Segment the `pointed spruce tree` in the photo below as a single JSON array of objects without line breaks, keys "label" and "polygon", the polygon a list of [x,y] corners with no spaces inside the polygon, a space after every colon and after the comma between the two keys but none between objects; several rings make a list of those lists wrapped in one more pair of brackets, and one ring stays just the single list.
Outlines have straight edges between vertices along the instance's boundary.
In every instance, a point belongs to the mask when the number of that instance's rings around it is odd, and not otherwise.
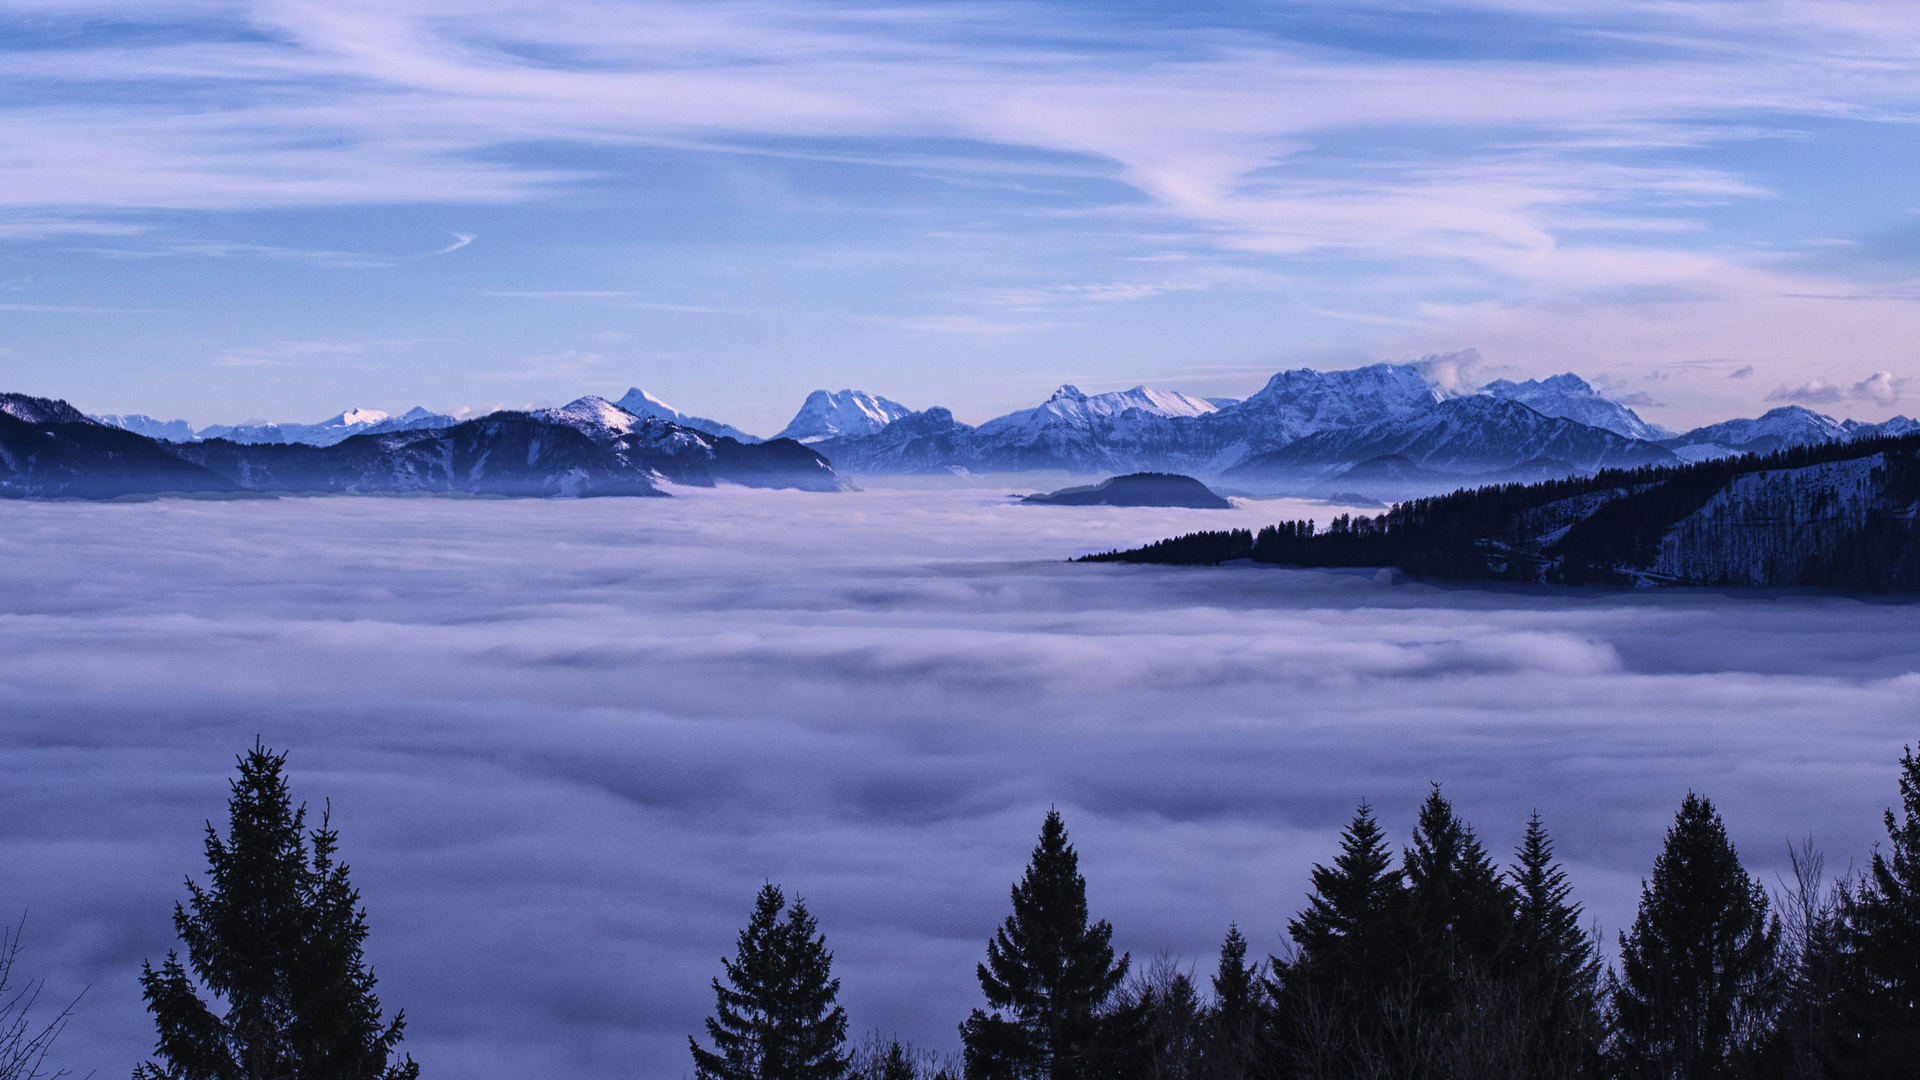
[{"label": "pointed spruce tree", "polygon": [[1221,947],[1216,974],[1211,979],[1214,999],[1210,1014],[1209,1033],[1205,1052],[1209,1067],[1207,1075],[1222,1078],[1246,1077],[1254,1066],[1264,997],[1260,965],[1246,963],[1248,943],[1235,924],[1231,924]]},{"label": "pointed spruce tree", "polygon": [[[158,969],[146,963],[141,978],[147,1005],[158,1027],[157,1059],[135,1069],[135,1080],[413,1080],[419,1073],[415,1062],[391,1060],[405,1026],[403,1013],[383,1024],[373,973],[364,963],[365,917],[346,865],[333,861],[338,839],[323,813],[320,829],[307,832],[304,805],[294,808],[283,771],[286,757],[257,745],[239,760],[239,777],[231,783],[228,833],[224,839],[209,822],[205,842],[210,882],[204,887],[188,878],[189,901],[175,906],[174,926],[189,955],[185,964],[172,952]],[[222,1014],[200,996],[203,988],[226,1008]]]},{"label": "pointed spruce tree", "polygon": [[1510,961],[1521,993],[1538,1006],[1539,1030],[1531,1045],[1533,1060],[1528,1063],[1529,1076],[1586,1076],[1596,1065],[1602,1026],[1598,985],[1602,968],[1594,939],[1581,928],[1582,907],[1571,899],[1571,887],[1563,870],[1554,859],[1553,846],[1537,810],[1531,817],[1511,871],[1516,903]]},{"label": "pointed spruce tree", "polygon": [[1370,1071],[1395,1074],[1405,1041],[1399,1018],[1406,1013],[1391,1000],[1408,988],[1414,939],[1406,889],[1393,864],[1392,853],[1369,805],[1362,803],[1342,837],[1342,849],[1331,866],[1316,864],[1310,877],[1314,888],[1306,909],[1288,923],[1288,931],[1296,949],[1290,959],[1271,958],[1266,986],[1272,1007],[1266,1041],[1274,1066],[1282,1070],[1322,1076],[1361,1076]]},{"label": "pointed spruce tree", "polygon": [[840,981],[831,976],[832,956],[803,902],[796,900],[789,911],[781,888],[767,883],[759,893],[748,925],[739,933],[735,958],[722,960],[726,981],[712,980],[717,1006],[705,1023],[713,1050],[704,1049],[694,1038],[689,1040],[698,1080],[842,1080],[849,1074],[849,1059],[844,1047],[848,1017],[836,1001]]},{"label": "pointed spruce tree", "polygon": [[1682,1078],[1700,1080],[1734,1076],[1750,1066],[1763,1041],[1782,985],[1777,960],[1781,939],[1780,921],[1770,916],[1766,889],[1745,871],[1711,802],[1690,792],[1683,803],[1647,884],[1631,932],[1621,935],[1620,973],[1609,982],[1615,1030],[1609,1055],[1616,1074],[1626,1080]]},{"label": "pointed spruce tree", "polygon": [[1024,877],[1011,890],[1012,912],[987,945],[987,962],[977,967],[977,977],[992,1014],[975,1009],[961,1027],[967,1080],[1076,1080],[1116,1074],[1142,1019],[1131,1010],[1108,1009],[1129,968],[1129,956],[1114,957],[1110,923],[1089,921],[1084,879],[1077,870],[1077,856],[1058,811],[1049,810]]},{"label": "pointed spruce tree", "polygon": [[1407,892],[1400,875],[1392,869],[1392,853],[1369,805],[1362,803],[1342,837],[1342,850],[1331,866],[1315,864],[1310,878],[1314,887],[1306,909],[1288,923],[1288,931],[1298,950],[1291,964],[1273,963],[1288,970],[1290,978],[1311,973],[1315,981],[1352,989],[1376,988],[1403,972],[1408,959],[1409,934]]},{"label": "pointed spruce tree", "polygon": [[1424,975],[1442,994],[1462,967],[1484,975],[1491,972],[1512,931],[1514,897],[1468,824],[1458,817],[1436,783],[1419,812],[1412,845],[1404,854],[1403,872]]},{"label": "pointed spruce tree", "polygon": [[1920,1055],[1920,759],[1911,748],[1903,748],[1899,781],[1901,814],[1889,808],[1883,817],[1889,840],[1885,850],[1876,850],[1855,895],[1844,897],[1841,906],[1844,922],[1841,934],[1848,960],[1842,1026],[1831,1054],[1845,1063],[1850,1075],[1873,1079],[1911,1076]]}]

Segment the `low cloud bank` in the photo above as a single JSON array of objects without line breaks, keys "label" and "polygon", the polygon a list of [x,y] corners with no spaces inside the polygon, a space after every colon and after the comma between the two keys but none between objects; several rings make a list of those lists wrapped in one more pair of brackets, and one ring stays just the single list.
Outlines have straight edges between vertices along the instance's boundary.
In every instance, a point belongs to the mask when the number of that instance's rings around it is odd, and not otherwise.
[{"label": "low cloud bank", "polygon": [[1232,511],[1021,507],[986,492],[880,491],[836,496],[721,490],[673,500],[513,501],[360,498],[0,506],[0,911],[29,910],[24,966],[50,978],[49,1000],[93,984],[57,1054],[77,1071],[121,1076],[152,1045],[135,978],[140,960],[165,955],[183,874],[202,872],[201,827],[221,815],[234,755],[256,735],[289,751],[297,796],[331,805],[369,910],[383,1000],[409,1013],[409,1050],[436,1076],[682,1076],[686,1039],[712,1004],[707,986],[763,880],[806,898],[829,936],[852,1020],[947,1050],[977,993],[971,974],[1048,805],[1061,806],[1081,852],[1094,910],[1138,956],[1168,948],[1205,967],[1230,919],[1269,952],[1362,797],[1403,843],[1417,802],[1437,779],[1496,851],[1509,851],[1533,807],[1544,813],[1588,910],[1612,933],[1626,923],[1671,813],[1689,788],[1714,797],[1749,863],[1771,880],[1791,839],[1810,833],[1840,867],[1867,852],[1892,792],[1900,744],[1920,739],[1917,608],[1820,596],[1627,595],[1381,584],[1365,573],[1063,565],[1067,553],[1330,510],[1265,503]]}]

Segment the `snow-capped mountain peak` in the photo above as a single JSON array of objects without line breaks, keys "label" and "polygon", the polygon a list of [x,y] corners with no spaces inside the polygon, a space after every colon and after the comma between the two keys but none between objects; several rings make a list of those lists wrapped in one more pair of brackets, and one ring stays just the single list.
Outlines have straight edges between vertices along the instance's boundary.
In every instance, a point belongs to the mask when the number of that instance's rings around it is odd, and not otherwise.
[{"label": "snow-capped mountain peak", "polygon": [[1669,437],[1671,433],[1647,423],[1605,389],[1595,387],[1577,375],[1570,372],[1543,379],[1516,383],[1509,380],[1497,380],[1481,387],[1479,393],[1518,401],[1547,416],[1566,418],[1632,438],[1652,441]]},{"label": "snow-capped mountain peak", "polygon": [[320,422],[319,426],[330,426],[349,427],[373,425],[390,418],[389,414],[381,411],[364,409],[349,409],[334,417]]},{"label": "snow-capped mountain peak", "polygon": [[560,407],[535,411],[532,416],[573,427],[585,433],[603,439],[610,439],[632,432],[642,418],[601,397],[588,395]]},{"label": "snow-capped mountain peak", "polygon": [[896,402],[861,391],[845,389],[838,392],[816,390],[809,395],[791,422],[774,437],[788,438],[809,444],[840,436],[858,437],[875,433],[913,411]]},{"label": "snow-capped mountain peak", "polygon": [[724,423],[684,413],[635,386],[613,404],[638,417],[652,416],[714,435],[730,437],[745,443],[759,443],[761,439]]},{"label": "snow-capped mountain peak", "polygon": [[1788,405],[1769,410],[1758,418],[1740,418],[1698,428],[1662,442],[1684,459],[1690,461],[1748,453],[1769,453],[1783,448],[1850,439],[1854,433],[1832,418],[1797,405]]},{"label": "snow-capped mountain peak", "polygon": [[1065,426],[1085,429],[1098,422],[1120,417],[1132,410],[1154,417],[1194,417],[1217,412],[1218,407],[1202,399],[1171,391],[1138,386],[1127,390],[1089,396],[1075,386],[1067,384],[1058,388],[1046,402],[1035,408],[1011,413],[983,423],[979,430],[987,435]]}]

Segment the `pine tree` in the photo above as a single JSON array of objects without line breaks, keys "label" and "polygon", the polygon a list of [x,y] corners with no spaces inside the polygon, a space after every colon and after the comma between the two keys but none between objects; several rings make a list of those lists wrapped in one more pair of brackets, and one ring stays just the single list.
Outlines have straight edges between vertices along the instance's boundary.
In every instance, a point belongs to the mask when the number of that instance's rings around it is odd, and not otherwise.
[{"label": "pine tree", "polygon": [[1404,1001],[1398,1000],[1409,988],[1413,934],[1406,888],[1392,867],[1392,854],[1369,806],[1363,803],[1342,836],[1342,851],[1331,866],[1315,865],[1311,877],[1314,888],[1306,909],[1288,925],[1296,951],[1289,961],[1272,958],[1267,990],[1274,1006],[1268,1040],[1275,1064],[1310,1076],[1398,1075],[1408,1051]]},{"label": "pine tree", "polygon": [[1470,827],[1456,815],[1436,783],[1419,812],[1412,845],[1404,855],[1403,874],[1428,977],[1443,985],[1451,981],[1453,970],[1465,964],[1487,973],[1507,943],[1513,919],[1513,897]]},{"label": "pine tree", "polygon": [[1316,864],[1310,877],[1314,888],[1306,910],[1289,922],[1288,932],[1300,952],[1289,968],[1316,971],[1337,982],[1355,987],[1377,987],[1403,970],[1408,957],[1407,894],[1399,874],[1393,871],[1391,852],[1369,806],[1363,803],[1342,837],[1342,850],[1331,867]]},{"label": "pine tree", "polygon": [[1581,907],[1570,899],[1571,887],[1562,868],[1554,861],[1552,845],[1539,813],[1532,814],[1511,871],[1516,902],[1511,956],[1522,992],[1539,1005],[1541,1020],[1531,1071],[1535,1076],[1583,1075],[1595,1062],[1602,1025],[1598,1012],[1598,985],[1602,967],[1593,938],[1581,929]]},{"label": "pine tree", "polygon": [[1114,957],[1111,925],[1105,921],[1089,923],[1084,882],[1060,814],[1050,809],[1023,879],[1011,888],[1012,912],[987,945],[987,962],[977,967],[977,975],[992,1015],[975,1008],[961,1028],[967,1080],[1071,1080],[1114,1072],[1142,1018],[1129,1011],[1113,1012],[1106,1008],[1128,972],[1129,956]]},{"label": "pine tree", "polygon": [[1767,895],[1761,884],[1746,873],[1710,801],[1690,793],[1683,803],[1656,863],[1631,932],[1621,936],[1621,974],[1609,982],[1616,1029],[1610,1056],[1621,1077],[1702,1080],[1736,1075],[1757,1053],[1781,990],[1777,959],[1781,938],[1780,920],[1769,917]]},{"label": "pine tree", "polygon": [[722,960],[727,984],[715,977],[716,1012],[705,1021],[713,1051],[689,1039],[698,1080],[843,1080],[850,1069],[844,1047],[848,1019],[836,1002],[840,980],[831,977],[831,956],[812,916],[798,899],[782,920],[786,902],[782,889],[767,883],[759,893],[748,926],[739,933],[735,958]]},{"label": "pine tree", "polygon": [[[383,1025],[373,974],[364,964],[365,917],[346,865],[333,862],[338,840],[324,813],[319,830],[305,831],[305,806],[293,807],[283,771],[286,757],[257,745],[239,760],[240,778],[231,782],[228,836],[223,840],[210,822],[205,840],[210,882],[205,888],[188,879],[189,902],[175,905],[174,927],[189,953],[186,966],[173,951],[158,970],[146,963],[140,981],[160,1033],[156,1053],[166,1064],[147,1062],[134,1070],[138,1080],[415,1080],[419,1067],[410,1060],[390,1062],[405,1026],[403,1013]],[[226,1004],[225,1015],[217,1015],[200,996],[192,978]]]},{"label": "pine tree", "polygon": [[1221,946],[1217,970],[1211,981],[1214,997],[1206,1055],[1210,1067],[1208,1075],[1223,1078],[1239,1078],[1248,1075],[1256,1057],[1256,1040],[1264,998],[1260,965],[1246,963],[1248,943],[1236,926],[1232,924]]},{"label": "pine tree", "polygon": [[1852,1074],[1867,1078],[1913,1076],[1914,1062],[1920,1061],[1920,759],[1911,748],[1903,748],[1902,772],[1898,782],[1902,804],[1899,816],[1890,807],[1883,817],[1889,840],[1887,851],[1876,850],[1856,896],[1843,898],[1844,927],[1842,932],[1851,963],[1843,1036],[1836,1053],[1847,1060]]}]

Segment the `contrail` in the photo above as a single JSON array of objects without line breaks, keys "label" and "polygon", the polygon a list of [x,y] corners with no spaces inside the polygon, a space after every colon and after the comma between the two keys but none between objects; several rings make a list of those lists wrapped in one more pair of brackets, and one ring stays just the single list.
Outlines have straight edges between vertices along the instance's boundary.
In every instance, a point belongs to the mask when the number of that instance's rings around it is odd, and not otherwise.
[{"label": "contrail", "polygon": [[434,253],[443,255],[467,246],[476,238],[476,234],[456,233],[452,234],[456,237],[456,242],[447,247]]}]

